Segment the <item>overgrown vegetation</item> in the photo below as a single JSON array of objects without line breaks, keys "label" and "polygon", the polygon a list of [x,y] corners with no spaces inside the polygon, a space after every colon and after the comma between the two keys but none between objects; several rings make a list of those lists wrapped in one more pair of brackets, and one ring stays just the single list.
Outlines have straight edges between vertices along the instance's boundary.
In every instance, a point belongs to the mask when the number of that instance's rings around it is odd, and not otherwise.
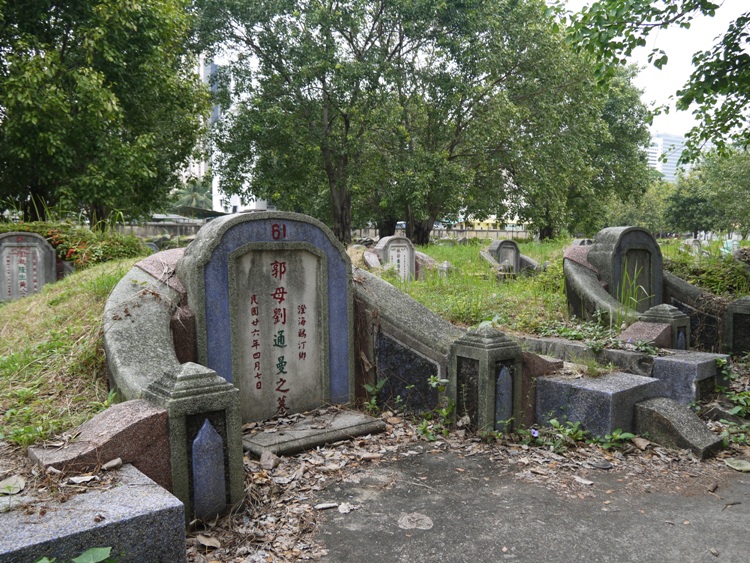
[{"label": "overgrown vegetation", "polygon": [[30,232],[45,237],[55,250],[59,259],[74,263],[78,269],[109,261],[126,259],[148,255],[150,252],[142,240],[132,235],[124,235],[110,229],[102,230],[92,230],[86,227],[70,223],[33,222],[11,223],[0,222],[0,233],[15,232]]},{"label": "overgrown vegetation", "polygon": [[668,241],[661,244],[664,260],[664,268],[688,282],[719,296],[730,298],[736,298],[750,293],[750,276],[744,264],[729,255],[723,255],[720,250],[720,242],[716,241],[707,245],[703,254],[696,256],[679,241]]},{"label": "overgrown vegetation", "polygon": [[112,261],[77,272],[56,283],[45,285],[40,294],[0,305],[0,413],[0,439],[26,446],[81,423],[110,404],[111,399],[107,391],[107,371],[103,346],[102,319],[104,305],[111,290],[136,261],[132,259],[124,261]]}]

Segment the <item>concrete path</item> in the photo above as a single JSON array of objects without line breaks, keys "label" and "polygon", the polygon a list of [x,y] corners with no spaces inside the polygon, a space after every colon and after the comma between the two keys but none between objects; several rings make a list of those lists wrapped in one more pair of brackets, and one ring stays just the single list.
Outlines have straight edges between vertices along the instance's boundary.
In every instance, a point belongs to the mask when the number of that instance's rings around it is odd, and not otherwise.
[{"label": "concrete path", "polygon": [[398,461],[370,467],[354,476],[354,480],[329,487],[323,495],[325,500],[360,507],[342,515],[336,508],[324,513],[317,538],[324,540],[329,553],[325,561],[366,563],[415,562],[492,562],[510,560],[533,562],[699,562],[708,561],[750,563],[750,475],[726,470],[717,475],[719,486],[712,495],[703,482],[688,478],[680,490],[645,492],[631,484],[636,479],[621,472],[594,470],[582,477],[594,484],[583,486],[588,494],[583,499],[518,479],[487,456],[463,457],[455,453],[421,453]]}]

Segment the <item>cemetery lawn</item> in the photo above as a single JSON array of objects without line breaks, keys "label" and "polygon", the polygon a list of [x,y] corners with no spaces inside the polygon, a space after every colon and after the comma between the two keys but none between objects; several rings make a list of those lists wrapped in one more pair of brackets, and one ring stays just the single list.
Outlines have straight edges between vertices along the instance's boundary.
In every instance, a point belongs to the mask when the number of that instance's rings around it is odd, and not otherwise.
[{"label": "cemetery lawn", "polygon": [[417,248],[440,263],[447,260],[452,266],[447,278],[439,277],[436,271],[429,271],[425,279],[415,282],[404,283],[392,276],[386,276],[389,281],[431,310],[452,323],[463,326],[471,326],[487,320],[492,320],[503,330],[511,332],[539,333],[548,331],[550,327],[564,324],[567,319],[567,306],[565,298],[562,262],[563,251],[570,243],[571,239],[558,239],[544,243],[518,241],[521,253],[535,260],[541,264],[548,263],[545,271],[532,276],[522,276],[502,282],[496,281],[494,272],[489,264],[479,254],[480,249],[486,247],[490,241],[478,241],[465,245],[450,246],[430,245]]},{"label": "cemetery lawn", "polygon": [[0,441],[26,446],[77,426],[108,406],[112,399],[107,392],[107,370],[103,344],[102,321],[104,305],[111,290],[139,258],[105,263],[75,273],[56,283],[45,285],[41,293],[17,301],[0,304],[0,414]]}]

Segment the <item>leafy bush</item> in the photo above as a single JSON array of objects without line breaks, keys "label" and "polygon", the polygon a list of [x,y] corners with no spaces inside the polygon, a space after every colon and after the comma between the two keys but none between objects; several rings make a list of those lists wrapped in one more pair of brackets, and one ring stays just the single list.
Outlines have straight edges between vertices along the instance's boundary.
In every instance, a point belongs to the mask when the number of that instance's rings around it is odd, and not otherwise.
[{"label": "leafy bush", "polygon": [[62,260],[73,262],[79,270],[94,264],[115,260],[119,260],[149,255],[149,251],[142,240],[132,235],[124,235],[110,230],[104,231],[93,231],[85,227],[68,223],[31,222],[33,223],[0,223],[0,233],[11,232],[30,232],[38,234],[46,238],[56,251],[58,257]]},{"label": "leafy bush", "polygon": [[750,279],[743,264],[735,259],[730,255],[724,256],[711,254],[707,256],[696,257],[686,251],[673,253],[672,257],[664,259],[664,268],[679,277],[703,289],[720,296],[731,297],[750,293]]}]

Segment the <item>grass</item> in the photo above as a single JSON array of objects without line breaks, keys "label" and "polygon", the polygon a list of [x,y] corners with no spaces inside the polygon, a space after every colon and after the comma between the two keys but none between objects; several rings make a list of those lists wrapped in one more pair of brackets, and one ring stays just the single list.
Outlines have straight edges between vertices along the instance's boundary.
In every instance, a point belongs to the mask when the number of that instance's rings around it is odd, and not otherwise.
[{"label": "grass", "polygon": [[45,285],[40,294],[0,305],[0,413],[0,439],[26,446],[81,423],[109,405],[106,377],[107,370],[103,348],[102,327],[103,308],[110,291],[138,259],[131,259],[120,262],[107,262],[73,274],[54,284]]},{"label": "grass", "polygon": [[551,323],[561,323],[567,319],[567,308],[565,300],[562,267],[562,253],[569,240],[559,240],[546,243],[519,243],[522,253],[542,263],[549,260],[547,271],[533,276],[528,276],[498,282],[491,267],[479,254],[480,245],[452,246],[430,245],[418,248],[439,262],[450,261],[452,269],[448,277],[440,277],[437,272],[430,271],[417,282],[401,282],[391,278],[394,284],[415,299],[450,322],[464,326],[471,326],[486,320],[494,320],[503,329],[511,331],[536,332]]}]

